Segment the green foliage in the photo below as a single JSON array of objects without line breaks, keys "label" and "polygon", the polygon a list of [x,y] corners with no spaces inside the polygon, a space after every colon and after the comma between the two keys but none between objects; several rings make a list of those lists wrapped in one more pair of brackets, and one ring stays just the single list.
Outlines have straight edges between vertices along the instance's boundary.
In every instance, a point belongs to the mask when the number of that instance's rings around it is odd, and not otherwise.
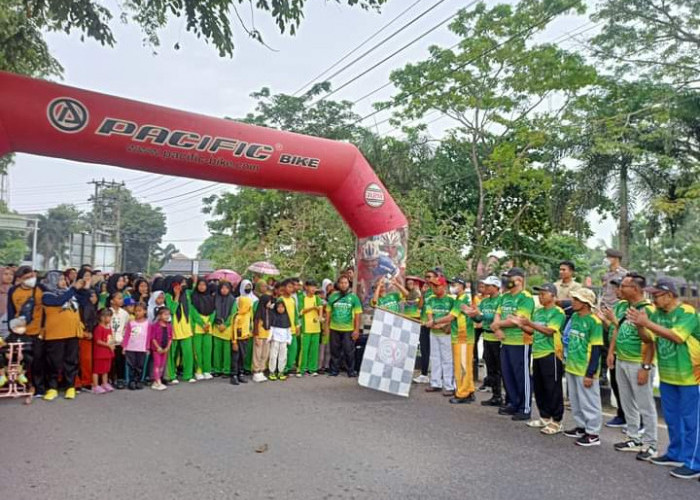
[{"label": "green foliage", "polygon": [[[22,261],[28,252],[27,238],[20,232],[4,230],[0,230],[0,265],[11,263],[18,263]],[[0,202],[0,214],[6,214],[10,213],[5,202]]]},{"label": "green foliage", "polygon": [[[95,0],[11,0],[10,10],[20,15],[24,15],[40,28],[68,33],[76,31],[83,37],[92,38],[103,45],[114,46],[116,41],[110,25],[115,15],[124,23],[133,22],[143,30],[146,43],[154,47],[160,45],[158,33],[172,17],[183,17],[186,29],[198,38],[202,37],[216,48],[220,56],[232,56],[234,49],[234,35],[231,23],[233,12],[244,23],[236,8],[250,9],[253,16],[258,11],[270,15],[281,33],[295,34],[304,15],[305,0],[256,0],[253,5],[251,0],[128,0],[119,3],[117,12]],[[378,9],[387,0],[336,0],[337,3],[345,3],[351,6],[357,5],[364,9]],[[253,20],[251,29],[243,25],[243,29],[252,38],[264,44],[262,34],[255,29]]]},{"label": "green foliage", "polygon": [[68,204],[62,204],[48,210],[47,214],[39,216],[39,227],[37,245],[37,250],[44,258],[44,267],[47,269],[58,266],[69,258],[69,236],[86,228],[81,220],[81,213],[74,205]]}]

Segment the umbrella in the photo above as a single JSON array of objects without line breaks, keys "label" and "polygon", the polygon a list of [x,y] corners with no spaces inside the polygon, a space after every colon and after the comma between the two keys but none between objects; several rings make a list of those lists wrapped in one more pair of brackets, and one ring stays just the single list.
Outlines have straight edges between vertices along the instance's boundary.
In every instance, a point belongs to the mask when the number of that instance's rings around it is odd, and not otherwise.
[{"label": "umbrella", "polygon": [[407,276],[405,279],[405,281],[412,280],[416,282],[421,286],[426,282],[425,279],[422,278],[418,276]]},{"label": "umbrella", "polygon": [[212,280],[227,281],[235,285],[239,283],[242,279],[240,275],[236,272],[232,270],[228,269],[219,269],[207,275],[206,278],[208,280]]},{"label": "umbrella", "polygon": [[254,263],[247,268],[248,271],[255,273],[266,275],[279,275],[280,271],[271,263],[264,261],[260,261]]}]

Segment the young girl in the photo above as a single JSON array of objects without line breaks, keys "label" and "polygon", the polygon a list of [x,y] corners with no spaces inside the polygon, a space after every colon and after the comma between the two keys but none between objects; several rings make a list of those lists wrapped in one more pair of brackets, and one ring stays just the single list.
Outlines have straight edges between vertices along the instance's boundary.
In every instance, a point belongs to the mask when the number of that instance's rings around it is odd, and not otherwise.
[{"label": "young girl", "polygon": [[172,343],[173,333],[170,310],[166,307],[160,307],[154,311],[155,321],[149,325],[148,340],[148,344],[153,360],[153,367],[152,376],[153,380],[152,389],[161,391],[167,389],[162,380],[163,373],[170,348]]},{"label": "young girl", "polygon": [[195,383],[194,372],[193,337],[190,321],[190,304],[187,287],[187,282],[183,276],[179,275],[173,278],[169,284],[169,289],[166,295],[166,303],[171,313],[172,321],[173,339],[168,360],[168,376],[172,384],[178,384],[177,371],[178,359],[182,367],[182,378],[190,383]]},{"label": "young girl", "polygon": [[114,364],[112,372],[112,379],[117,389],[125,389],[124,376],[125,378],[126,363],[123,351],[122,342],[125,330],[130,318],[129,313],[123,308],[124,300],[124,295],[120,292],[113,292],[108,299],[108,304],[112,311],[112,332],[115,344],[114,357]]},{"label": "young girl", "polygon": [[146,360],[146,354],[148,351],[148,321],[146,317],[147,313],[146,304],[139,303],[134,306],[134,319],[128,323],[123,340],[122,345],[125,354],[127,367],[126,374],[127,385],[130,390],[143,389],[143,382],[144,368]]},{"label": "young girl", "polygon": [[224,281],[219,284],[218,292],[215,298],[215,314],[214,325],[212,329],[213,343],[213,376],[229,376],[231,372],[231,344],[233,328],[233,320],[236,313],[235,299],[232,293],[232,285],[228,282]]},{"label": "young girl", "polygon": [[211,373],[212,351],[212,327],[215,315],[215,300],[213,295],[209,291],[207,282],[203,279],[199,279],[194,290],[191,295],[191,306],[190,315],[194,339],[193,337],[196,370],[195,371],[195,380],[209,380],[213,378]]},{"label": "young girl", "polygon": [[157,321],[157,318],[155,312],[157,309],[166,305],[165,293],[160,290],[152,292],[154,293],[149,297],[148,306],[148,312],[147,316],[150,323],[153,323]]},{"label": "young girl", "polygon": [[79,379],[82,387],[85,388],[92,385],[92,376],[93,372],[92,363],[93,344],[92,339],[93,332],[98,323],[98,311],[97,307],[98,301],[97,293],[90,289],[87,302],[81,305],[80,310],[81,322],[83,326],[82,336],[79,341],[80,371]]},{"label": "young girl", "polygon": [[274,307],[270,312],[270,335],[266,342],[271,342],[270,351],[269,372],[270,370],[269,380],[287,380],[286,372],[287,352],[288,345],[292,343],[291,322],[285,304],[282,300],[278,300]]},{"label": "young girl", "polygon": [[232,367],[231,384],[236,385],[240,383],[248,383],[243,374],[244,364],[249,345],[249,340],[251,336],[251,329],[253,308],[254,302],[258,300],[256,296],[252,293],[252,283],[248,280],[242,280],[240,287],[240,295],[236,301],[237,313],[234,320],[234,328],[232,344]]},{"label": "young girl", "polygon": [[254,382],[263,382],[267,380],[263,372],[266,368],[268,363],[270,345],[268,341],[270,334],[270,311],[274,306],[274,301],[271,294],[269,293],[267,284],[263,280],[259,280],[256,286],[256,292],[259,298],[254,307],[253,330],[254,345],[253,346],[253,360],[252,369]]},{"label": "young girl", "polygon": [[102,394],[115,390],[108,381],[108,375],[110,371],[115,348],[114,339],[112,333],[111,324],[113,313],[111,309],[107,308],[102,308],[99,313],[99,323],[95,328],[93,335],[93,361],[92,388],[94,394]]}]

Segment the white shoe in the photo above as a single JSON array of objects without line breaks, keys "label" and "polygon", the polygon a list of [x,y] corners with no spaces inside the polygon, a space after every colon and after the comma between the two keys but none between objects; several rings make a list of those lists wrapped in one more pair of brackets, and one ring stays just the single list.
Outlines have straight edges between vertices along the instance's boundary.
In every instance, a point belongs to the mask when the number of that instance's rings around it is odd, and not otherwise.
[{"label": "white shoe", "polygon": [[188,382],[188,383],[192,384],[197,382],[196,378],[191,378],[193,379],[189,379]]},{"label": "white shoe", "polygon": [[214,378],[212,374],[208,372],[207,372],[203,374],[204,381],[205,380],[210,380]]},{"label": "white shoe", "polygon": [[425,384],[429,383],[430,380],[428,376],[426,375],[419,375],[413,379],[413,383],[414,382],[418,384]]},{"label": "white shoe", "polygon": [[167,386],[163,385],[165,384],[160,384],[157,388],[158,391],[162,391],[167,390]]},{"label": "white shoe", "polygon": [[252,379],[253,381],[258,383],[267,381],[267,378],[265,377],[263,373],[255,373]]},{"label": "white shoe", "polygon": [[156,390],[160,390],[159,388],[159,384],[155,382],[150,386],[152,388],[150,389]]},{"label": "white shoe", "polygon": [[204,380],[205,378],[205,376],[201,373],[196,373],[195,375],[195,379],[198,381]]},{"label": "white shoe", "polygon": [[170,384],[174,385],[178,385],[180,383],[178,379],[175,378],[170,381]]}]

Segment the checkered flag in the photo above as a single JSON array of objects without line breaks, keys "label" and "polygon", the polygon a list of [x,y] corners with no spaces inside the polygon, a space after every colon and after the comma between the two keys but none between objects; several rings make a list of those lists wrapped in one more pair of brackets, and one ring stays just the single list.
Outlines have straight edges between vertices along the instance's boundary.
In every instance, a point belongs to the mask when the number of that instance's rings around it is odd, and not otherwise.
[{"label": "checkered flag", "polygon": [[358,381],[361,386],[401,396],[408,397],[413,376],[414,369],[420,332],[420,324],[416,321],[382,309],[375,309],[369,337],[367,341]]}]

